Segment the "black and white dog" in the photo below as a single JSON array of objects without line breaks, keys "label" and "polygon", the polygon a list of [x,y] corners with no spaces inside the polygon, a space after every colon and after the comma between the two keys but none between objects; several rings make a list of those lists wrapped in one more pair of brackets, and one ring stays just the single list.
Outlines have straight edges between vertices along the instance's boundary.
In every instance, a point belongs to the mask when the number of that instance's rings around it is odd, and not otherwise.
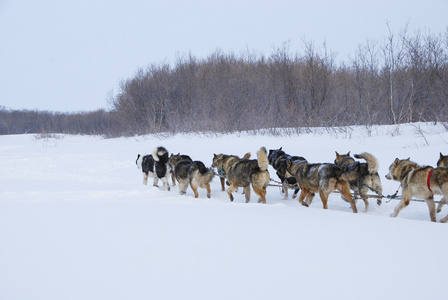
[{"label": "black and white dog", "polygon": [[163,183],[163,189],[166,185],[167,190],[170,191],[170,186],[168,180],[170,176],[170,169],[168,166],[169,154],[165,147],[159,147],[153,150],[152,155],[147,155],[143,156],[138,154],[136,162],[137,168],[140,169],[141,167],[143,174],[143,184],[147,186],[148,177],[154,177],[153,186],[158,186],[158,180],[161,179]]}]

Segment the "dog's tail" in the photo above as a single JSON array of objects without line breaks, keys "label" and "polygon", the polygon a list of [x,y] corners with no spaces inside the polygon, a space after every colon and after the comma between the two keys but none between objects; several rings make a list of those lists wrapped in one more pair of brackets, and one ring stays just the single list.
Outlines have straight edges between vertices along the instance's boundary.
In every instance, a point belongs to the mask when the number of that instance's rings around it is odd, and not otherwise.
[{"label": "dog's tail", "polygon": [[245,154],[242,158],[243,159],[249,159],[251,157],[251,153],[249,152]]},{"label": "dog's tail", "polygon": [[169,159],[169,154],[166,148],[162,147],[158,147],[154,149],[152,154],[153,156],[153,158],[156,162],[167,163]]},{"label": "dog's tail", "polygon": [[258,151],[257,155],[257,159],[258,165],[261,171],[265,171],[268,169],[269,163],[267,153],[267,151],[265,147],[263,147]]},{"label": "dog's tail", "polygon": [[207,168],[202,161],[195,161],[195,163],[199,172],[200,176],[202,180],[201,181],[208,183],[212,180],[215,175],[215,173],[213,169],[211,168]]},{"label": "dog's tail", "polygon": [[359,159],[363,159],[367,162],[369,173],[375,173],[377,172],[379,168],[379,164],[377,159],[376,158],[376,157],[369,153],[365,152],[364,152],[360,154],[355,154],[354,157]]}]

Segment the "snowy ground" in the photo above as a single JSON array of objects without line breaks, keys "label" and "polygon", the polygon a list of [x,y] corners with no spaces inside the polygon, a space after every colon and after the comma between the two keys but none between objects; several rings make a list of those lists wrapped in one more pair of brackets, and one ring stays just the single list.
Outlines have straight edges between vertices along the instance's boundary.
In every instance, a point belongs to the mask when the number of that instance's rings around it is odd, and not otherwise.
[{"label": "snowy ground", "polygon": [[[331,195],[328,210],[323,210],[318,195],[309,209],[300,205],[294,199],[284,200],[277,187],[268,187],[267,205],[258,204],[253,193],[251,204],[245,204],[241,191],[235,195],[235,202],[230,203],[225,192],[221,192],[218,177],[212,183],[212,199],[207,199],[205,190],[199,190],[199,199],[194,198],[190,188],[185,196],[180,196],[176,185],[170,192],[142,184],[142,175],[135,165],[136,153],[150,153],[155,146],[164,145],[170,152],[187,154],[210,165],[214,153],[243,154],[250,150],[254,155],[261,146],[271,149],[282,146],[287,153],[306,157],[311,162],[333,162],[336,150],[340,153],[369,151],[379,159],[384,194],[393,194],[399,185],[383,178],[395,157],[411,159],[421,164],[435,165],[440,152],[448,154],[448,132],[443,126],[430,124],[410,125],[374,127],[369,135],[366,127],[328,131],[323,129],[310,133],[280,137],[240,134],[218,136],[182,135],[166,138],[149,137],[104,139],[98,137],[64,136],[57,138],[37,138],[33,135],[0,136],[0,299],[301,299],[445,299],[448,240],[448,224],[431,223],[425,203],[412,202],[396,219],[388,217],[398,202],[394,200],[379,207],[372,199],[369,212],[365,213],[362,201],[357,202],[359,214],[353,214],[349,206],[336,194]],[[437,218],[448,214],[447,205]],[[271,177],[277,179],[271,168]]]}]

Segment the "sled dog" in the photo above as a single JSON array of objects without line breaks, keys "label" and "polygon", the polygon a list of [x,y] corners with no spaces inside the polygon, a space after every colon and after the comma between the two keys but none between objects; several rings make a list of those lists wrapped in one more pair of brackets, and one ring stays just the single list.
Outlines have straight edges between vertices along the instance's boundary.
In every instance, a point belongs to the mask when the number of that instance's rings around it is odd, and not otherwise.
[{"label": "sled dog", "polygon": [[176,181],[174,173],[174,168],[173,163],[174,165],[176,164],[180,161],[183,160],[187,160],[192,161],[191,157],[187,155],[182,155],[179,153],[175,155],[172,152],[171,154],[168,163],[168,164],[170,168],[171,178],[172,176],[173,187],[176,183]]},{"label": "sled dog", "polygon": [[[402,191],[402,198],[399,204],[395,207],[394,211],[391,215],[391,217],[396,217],[402,209],[409,205],[411,198],[414,197],[423,198],[427,204],[431,221],[436,222],[436,210],[433,196],[434,194],[443,195],[445,199],[448,195],[448,169],[443,167],[435,168],[428,166],[421,166],[409,159],[400,159],[396,158],[389,168],[389,173],[385,176],[389,180],[394,180],[401,183]],[[448,215],[439,221],[443,222],[448,222]]]},{"label": "sled dog", "polygon": [[166,188],[169,192],[170,188],[168,180],[170,172],[168,165],[167,167],[168,159],[168,151],[163,147],[158,147],[153,150],[152,155],[148,155],[142,156],[138,154],[136,162],[137,168],[142,169],[143,175],[143,184],[147,185],[148,177],[154,177],[153,186],[158,186],[158,179],[162,180],[163,184],[163,188]]},{"label": "sled dog", "polygon": [[[288,185],[297,185],[297,181],[295,177],[290,175],[288,177],[286,174],[286,161],[289,159],[293,161],[302,161],[306,159],[299,156],[292,156],[285,153],[282,149],[282,146],[278,149],[273,149],[269,150],[268,160],[270,165],[276,170],[276,173],[283,185],[282,189],[285,195],[284,198],[285,200],[288,199]],[[294,190],[292,198],[295,198],[300,190],[298,186]]]},{"label": "sled dog", "polygon": [[207,190],[207,197],[210,198],[211,196],[211,192],[210,183],[215,175],[214,170],[210,168],[206,168],[204,164],[200,161],[193,161],[185,155],[183,159],[181,155],[170,158],[170,163],[174,169],[174,174],[176,179],[179,183],[179,192],[181,195],[185,195],[189,184],[192,189],[196,198],[198,198],[198,187],[203,188]]},{"label": "sled dog", "polygon": [[[448,168],[448,156],[444,156],[441,152],[440,154],[440,157],[437,163],[437,167]],[[437,207],[437,213],[441,212],[443,205],[447,204],[447,200],[444,196],[440,201]],[[447,219],[445,222],[448,221]],[[442,218],[441,222],[443,220]]]},{"label": "sled dog", "polygon": [[[382,195],[383,190],[378,172],[379,165],[377,159],[371,154],[366,152],[359,154],[355,154],[354,157],[359,159],[363,159],[367,162],[363,163],[354,160],[354,158],[350,156],[350,151],[346,154],[340,154],[336,151],[336,158],[334,163],[342,169],[349,181],[350,189],[354,191],[355,195],[359,195],[365,204],[365,212],[367,212],[369,207],[369,203],[367,195],[370,189],[379,195]],[[376,204],[381,205],[381,199],[378,199]]]},{"label": "sled dog", "polygon": [[[230,165],[241,159],[238,156],[234,155],[218,154],[214,154],[214,156],[212,162],[212,167],[217,169],[217,171],[220,177],[220,179],[222,191],[225,191],[225,183],[226,175],[225,170],[229,168]],[[250,151],[243,156],[243,159],[249,159],[251,155]]]},{"label": "sled dog", "polygon": [[314,198],[316,192],[319,193],[324,209],[328,209],[328,197],[331,192],[338,190],[341,194],[342,199],[350,203],[353,212],[357,214],[357,208],[350,192],[350,188],[348,180],[342,171],[341,168],[334,164],[326,163],[313,163],[311,164],[306,161],[295,161],[287,159],[286,164],[286,168],[287,172],[295,177],[301,190],[299,197],[299,202],[305,206],[309,206]]},{"label": "sled dog", "polygon": [[239,187],[243,187],[246,201],[247,204],[250,200],[250,187],[251,183],[254,191],[260,198],[257,202],[266,203],[266,195],[267,191],[266,189],[270,181],[269,171],[267,171],[268,167],[268,160],[266,148],[262,147],[257,154],[257,159],[249,160],[251,159],[239,159],[233,158],[228,160],[225,164],[219,160],[226,159],[222,157],[216,160],[216,164],[218,167],[223,166],[225,175],[229,183],[229,188],[227,189],[227,193],[231,201],[235,200],[232,193],[236,191]]}]

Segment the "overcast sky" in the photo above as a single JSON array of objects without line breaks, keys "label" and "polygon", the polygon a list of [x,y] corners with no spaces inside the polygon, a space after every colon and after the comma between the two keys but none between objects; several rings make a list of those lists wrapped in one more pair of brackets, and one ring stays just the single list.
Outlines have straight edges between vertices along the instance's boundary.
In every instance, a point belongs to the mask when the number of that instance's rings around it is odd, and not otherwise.
[{"label": "overcast sky", "polygon": [[13,109],[32,109],[71,112],[108,108],[107,99],[109,93],[116,94],[119,90],[119,82],[132,76],[137,70],[152,63],[173,62],[177,57],[190,53],[200,58],[205,58],[217,49],[238,54],[248,50],[269,56],[274,46],[281,46],[283,42],[289,42],[292,52],[301,52],[302,40],[313,41],[318,47],[325,41],[329,49],[337,54],[337,60],[344,60],[368,39],[381,41],[388,35],[388,25],[396,33],[408,23],[411,33],[417,29],[427,29],[435,34],[444,33],[448,25],[448,0],[378,0],[374,1],[342,0],[337,1],[327,0],[300,1],[276,0],[233,0],[229,1],[181,0],[121,1],[101,0],[0,0],[0,105]]}]

